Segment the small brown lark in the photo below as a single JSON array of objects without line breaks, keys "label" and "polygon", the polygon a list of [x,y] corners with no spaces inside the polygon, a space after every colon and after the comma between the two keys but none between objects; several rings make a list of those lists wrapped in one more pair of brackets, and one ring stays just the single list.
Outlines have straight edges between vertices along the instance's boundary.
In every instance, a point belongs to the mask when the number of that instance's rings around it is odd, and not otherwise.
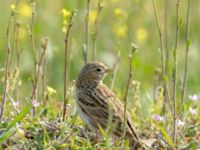
[{"label": "small brown lark", "polygon": [[[93,62],[87,64],[82,68],[76,81],[76,101],[78,110],[80,114],[81,119],[85,122],[92,131],[97,131],[100,127],[104,129],[111,129],[111,132],[118,137],[122,137],[124,132],[124,108],[122,103],[110,89],[104,84],[101,82],[110,69],[105,65],[99,62]],[[126,122],[125,138],[129,140],[131,144],[132,149],[138,149],[142,145],[136,131],[129,113],[127,111],[126,116]],[[110,126],[112,123],[112,127]]]}]

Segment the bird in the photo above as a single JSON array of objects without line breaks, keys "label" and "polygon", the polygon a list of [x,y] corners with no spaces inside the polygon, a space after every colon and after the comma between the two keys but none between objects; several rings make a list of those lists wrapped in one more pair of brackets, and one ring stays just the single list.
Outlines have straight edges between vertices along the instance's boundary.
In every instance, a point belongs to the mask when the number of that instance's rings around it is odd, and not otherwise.
[{"label": "bird", "polygon": [[[88,126],[91,131],[97,132],[101,128],[105,130],[109,128],[113,135],[117,137],[122,137],[123,134],[125,138],[130,141],[131,148],[136,150],[142,148],[142,143],[139,137],[130,114],[127,110],[124,118],[124,106],[121,100],[117,98],[116,94],[103,83],[104,77],[112,70],[108,66],[98,61],[93,61],[95,62],[90,62],[84,65],[79,74],[76,80],[75,87],[76,85],[76,101],[77,109],[79,112],[80,117],[83,121]],[[125,125],[125,131],[124,128],[124,123]]]}]

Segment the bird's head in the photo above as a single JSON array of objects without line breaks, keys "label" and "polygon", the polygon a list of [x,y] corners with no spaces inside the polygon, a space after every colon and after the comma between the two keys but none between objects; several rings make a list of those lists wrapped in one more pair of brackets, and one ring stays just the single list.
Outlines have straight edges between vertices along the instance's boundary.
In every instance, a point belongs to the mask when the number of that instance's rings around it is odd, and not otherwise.
[{"label": "bird's head", "polygon": [[105,76],[110,70],[111,72],[111,69],[107,68],[109,67],[104,64],[100,62],[92,62],[90,63],[89,63],[84,66],[83,67],[80,72],[78,78],[80,80],[85,80],[90,81],[101,82]]}]

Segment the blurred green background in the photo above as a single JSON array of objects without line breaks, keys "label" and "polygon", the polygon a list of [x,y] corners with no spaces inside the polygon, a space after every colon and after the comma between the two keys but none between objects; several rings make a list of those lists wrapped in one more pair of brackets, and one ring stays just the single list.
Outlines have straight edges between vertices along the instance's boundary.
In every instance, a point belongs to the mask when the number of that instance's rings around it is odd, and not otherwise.
[{"label": "blurred green background", "polygon": [[[153,89],[155,84],[155,71],[161,67],[159,47],[159,38],[154,15],[152,0],[103,0],[103,7],[99,20],[97,42],[97,59],[105,63],[111,67],[116,62],[118,53],[120,59],[115,82],[114,90],[118,92],[122,95],[128,76],[128,56],[131,49],[131,43],[134,43],[140,47],[134,57],[134,79],[140,82],[140,92],[142,99],[152,98]],[[82,48],[85,41],[85,28],[86,0],[59,0],[55,1],[45,0],[38,0],[36,3],[36,12],[33,32],[35,41],[36,49],[40,54],[41,50],[41,40],[46,37],[49,39],[47,53],[47,82],[48,86],[52,87],[57,91],[59,101],[63,97],[64,65],[64,44],[65,26],[68,18],[63,16],[74,9],[77,9],[77,13],[74,19],[74,23],[71,31],[69,47],[70,58],[69,63],[69,73],[70,81],[75,80],[79,71],[84,64],[82,57]],[[22,83],[20,87],[20,100],[30,96],[32,88],[30,79],[33,75],[33,69],[34,71],[31,41],[29,34],[31,19],[32,6],[30,1],[23,0],[19,0],[19,4],[17,10],[17,21],[20,25],[19,30],[19,49],[22,50],[20,64],[20,76]],[[200,1],[191,1],[191,8],[189,24],[189,36],[191,40],[191,44],[189,54],[189,65],[188,76],[187,95],[199,93],[200,78],[199,77],[200,71],[199,67],[200,61],[200,46],[199,42],[200,36],[200,20]],[[164,30],[164,13],[166,5],[168,15],[167,26],[168,43],[167,47],[170,52],[170,67],[169,76],[171,76],[172,64],[172,52],[175,44],[176,6],[175,1],[156,0],[157,11],[162,31]],[[1,80],[0,87],[0,93],[3,94],[3,69],[5,65],[7,52],[6,43],[6,29],[8,25],[11,5],[17,2],[14,0],[0,0],[0,76]],[[180,87],[183,76],[185,49],[185,30],[187,1],[180,0],[180,19],[182,21],[178,43],[178,90]],[[89,20],[90,36],[90,43],[89,60],[91,60],[92,52],[92,34],[94,31],[94,22],[97,12],[97,0],[91,0],[91,15]],[[11,70],[16,67],[16,50],[14,47],[13,52]],[[106,84],[110,87],[112,78],[110,74],[105,80]]]}]

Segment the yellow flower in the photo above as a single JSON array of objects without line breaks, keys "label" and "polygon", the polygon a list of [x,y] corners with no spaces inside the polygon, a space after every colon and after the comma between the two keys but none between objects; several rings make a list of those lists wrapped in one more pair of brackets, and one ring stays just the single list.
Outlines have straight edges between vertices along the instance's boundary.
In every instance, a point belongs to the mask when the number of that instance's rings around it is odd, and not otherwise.
[{"label": "yellow flower", "polygon": [[24,3],[20,3],[19,6],[19,14],[22,16],[27,17],[31,17],[32,15],[32,9],[28,4]]},{"label": "yellow flower", "polygon": [[125,37],[127,34],[128,29],[126,25],[121,25],[123,26],[117,26],[114,28],[115,32],[118,37]]},{"label": "yellow flower", "polygon": [[56,91],[56,90],[51,87],[47,86],[47,93],[50,95],[58,93]]},{"label": "yellow flower", "polygon": [[68,18],[71,14],[71,12],[66,10],[67,9],[62,9],[61,14],[62,14],[64,18]]},{"label": "yellow flower", "polygon": [[16,8],[17,7],[13,4],[10,5],[10,9],[13,13],[14,12]]},{"label": "yellow flower", "polygon": [[148,36],[148,33],[146,29],[142,27],[141,27],[137,29],[136,28],[136,32],[135,35],[136,33],[136,38],[139,43],[144,43],[146,40]]},{"label": "yellow flower", "polygon": [[115,16],[119,18],[125,18],[126,17],[126,13],[124,12],[119,8],[115,8],[114,11]]},{"label": "yellow flower", "polygon": [[96,19],[97,15],[97,11],[93,10],[90,12],[89,22],[94,23]]}]

